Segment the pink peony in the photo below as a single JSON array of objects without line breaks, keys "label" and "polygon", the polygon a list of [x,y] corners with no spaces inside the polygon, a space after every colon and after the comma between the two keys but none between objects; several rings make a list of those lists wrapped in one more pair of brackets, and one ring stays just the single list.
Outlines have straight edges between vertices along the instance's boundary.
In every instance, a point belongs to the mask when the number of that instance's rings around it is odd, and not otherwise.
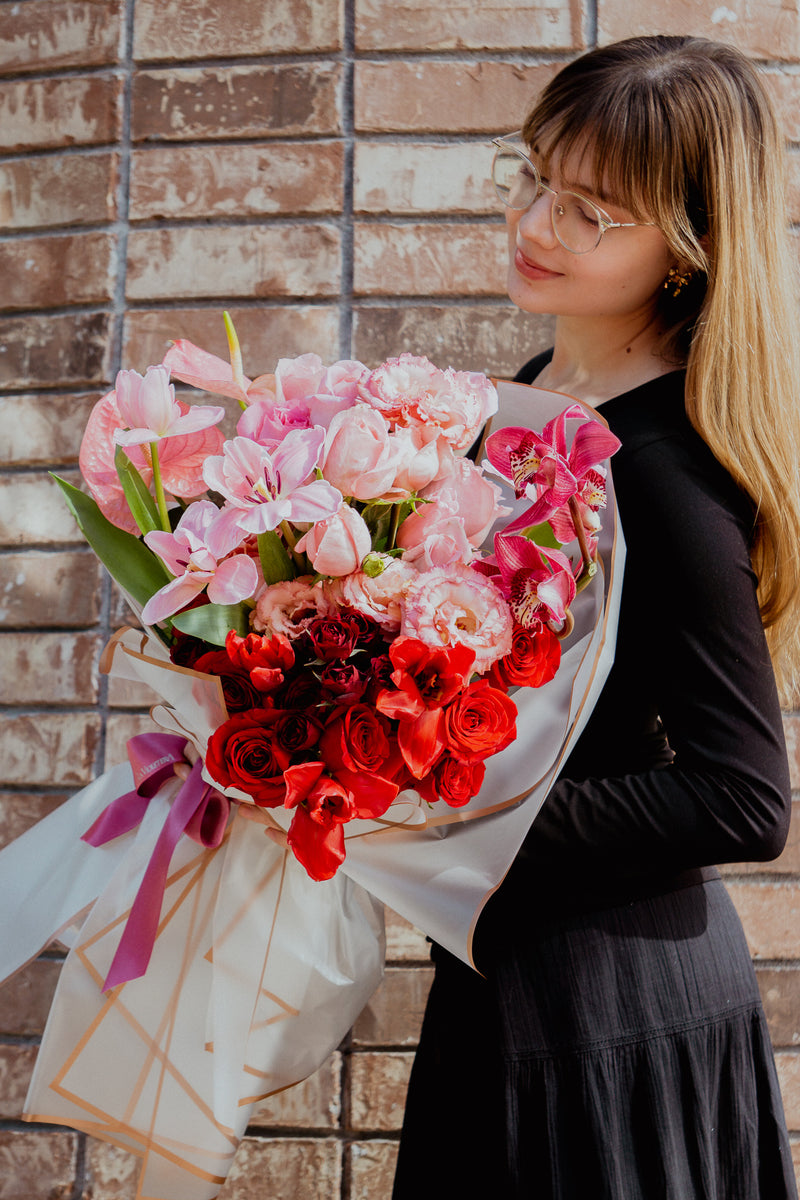
[{"label": "pink peony", "polygon": [[490,580],[467,567],[452,567],[429,571],[420,575],[405,591],[401,635],[418,639],[429,646],[450,646],[461,644],[476,652],[475,671],[481,674],[511,649],[513,621],[509,608],[498,589]]},{"label": "pink peony", "polygon": [[434,397],[446,392],[445,374],[426,358],[404,353],[398,357],[387,360],[371,373],[361,387],[361,395],[366,402],[385,416],[388,421],[407,423],[409,415],[417,412],[420,403],[430,403]]},{"label": "pink peony", "polygon": [[343,576],[357,570],[371,549],[371,534],[359,512],[344,503],[335,514],[317,522],[299,539],[295,548],[298,552],[307,554],[316,572],[330,576]]}]

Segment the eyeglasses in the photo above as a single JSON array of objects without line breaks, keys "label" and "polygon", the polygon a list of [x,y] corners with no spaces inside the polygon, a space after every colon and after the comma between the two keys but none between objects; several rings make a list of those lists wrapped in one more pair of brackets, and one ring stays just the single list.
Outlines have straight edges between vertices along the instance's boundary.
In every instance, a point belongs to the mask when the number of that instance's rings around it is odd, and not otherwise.
[{"label": "eyeglasses", "polygon": [[537,167],[524,151],[520,136],[521,130],[503,137],[494,138],[491,143],[497,147],[492,168],[492,179],[498,196],[506,206],[515,210],[526,210],[546,192],[552,197],[551,220],[554,233],[561,245],[572,253],[580,255],[595,250],[606,230],[637,226],[638,222],[615,222],[599,207],[582,195],[569,191],[556,191],[544,183]]}]

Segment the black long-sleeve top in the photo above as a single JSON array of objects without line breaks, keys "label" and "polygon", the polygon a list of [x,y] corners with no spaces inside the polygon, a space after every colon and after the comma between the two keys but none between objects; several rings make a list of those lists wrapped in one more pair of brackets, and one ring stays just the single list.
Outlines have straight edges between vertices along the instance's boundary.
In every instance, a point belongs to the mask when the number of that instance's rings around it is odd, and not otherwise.
[{"label": "black long-sleeve top", "polygon": [[[688,422],[684,405],[685,372],[676,370],[602,404],[601,412],[623,445],[611,464],[627,551],[615,661],[592,716],[545,803],[488,914],[540,894],[549,912],[581,911],[680,886],[713,863],[768,860],[781,852],[787,835],[791,796],[781,714],[759,612],[748,547],[753,527],[753,508]],[[518,381],[531,382],[548,358],[540,355],[519,372]]]}]

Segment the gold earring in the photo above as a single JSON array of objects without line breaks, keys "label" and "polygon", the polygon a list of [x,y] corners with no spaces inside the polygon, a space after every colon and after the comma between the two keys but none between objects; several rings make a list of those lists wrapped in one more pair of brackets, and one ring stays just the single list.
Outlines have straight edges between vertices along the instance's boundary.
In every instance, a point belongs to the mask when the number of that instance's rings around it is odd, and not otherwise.
[{"label": "gold earring", "polygon": [[672,298],[678,298],[682,290],[690,281],[692,277],[692,272],[680,273],[676,267],[670,267],[666,278],[664,282],[664,289],[672,289]]}]

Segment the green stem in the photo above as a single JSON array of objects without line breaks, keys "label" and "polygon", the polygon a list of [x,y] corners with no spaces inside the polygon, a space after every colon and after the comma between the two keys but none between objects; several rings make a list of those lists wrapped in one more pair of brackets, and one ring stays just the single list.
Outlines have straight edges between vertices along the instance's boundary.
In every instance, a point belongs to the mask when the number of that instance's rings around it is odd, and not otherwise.
[{"label": "green stem", "polygon": [[387,549],[389,553],[395,549],[397,531],[399,526],[400,508],[400,503],[393,503],[392,509]]},{"label": "green stem", "polygon": [[308,565],[306,557],[295,550],[296,543],[299,539],[287,521],[283,520],[280,527],[293,560],[296,566],[302,574],[306,572]]},{"label": "green stem", "polygon": [[172,532],[166,504],[166,499],[161,474],[157,442],[150,442],[150,446],[153,475],[153,480],[156,496],[155,496],[162,527],[165,532]]}]

